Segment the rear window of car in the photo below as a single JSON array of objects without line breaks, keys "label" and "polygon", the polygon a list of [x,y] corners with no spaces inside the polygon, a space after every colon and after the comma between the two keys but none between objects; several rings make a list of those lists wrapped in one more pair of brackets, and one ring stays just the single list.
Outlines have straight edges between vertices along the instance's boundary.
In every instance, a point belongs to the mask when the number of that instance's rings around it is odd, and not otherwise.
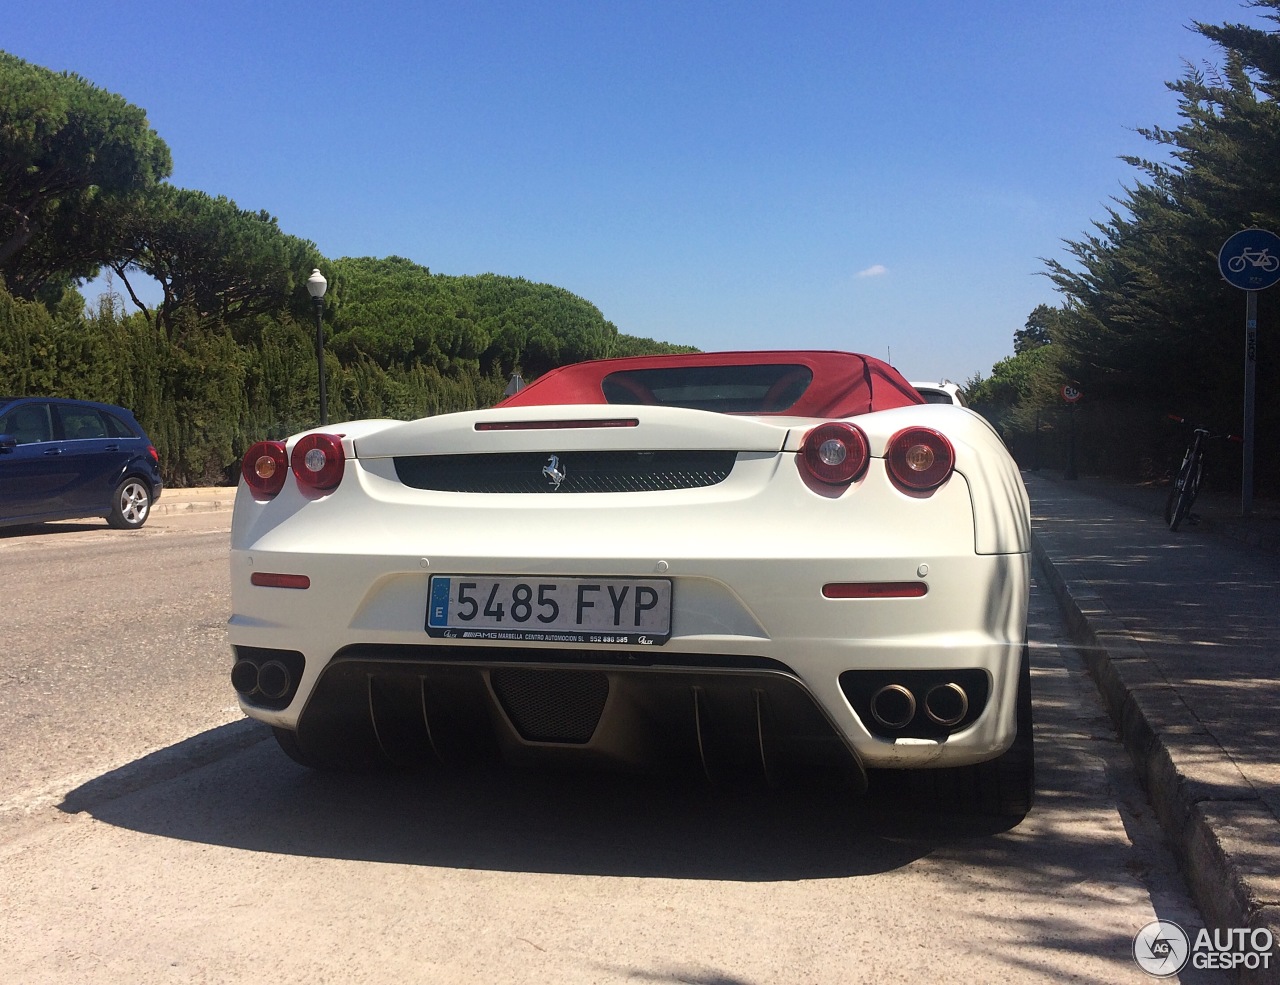
[{"label": "rear window of car", "polygon": [[102,416],[107,428],[108,437],[113,438],[132,438],[137,437],[133,429],[113,414],[103,411]]},{"label": "rear window of car", "polygon": [[953,392],[943,389],[924,387],[916,387],[917,391],[928,404],[968,406],[961,390],[957,390]]},{"label": "rear window of car", "polygon": [[798,401],[813,380],[812,371],[806,366],[795,364],[766,364],[762,365],[692,366],[619,371],[605,376],[601,385],[607,404],[645,404],[705,410],[723,413],[783,413]]}]

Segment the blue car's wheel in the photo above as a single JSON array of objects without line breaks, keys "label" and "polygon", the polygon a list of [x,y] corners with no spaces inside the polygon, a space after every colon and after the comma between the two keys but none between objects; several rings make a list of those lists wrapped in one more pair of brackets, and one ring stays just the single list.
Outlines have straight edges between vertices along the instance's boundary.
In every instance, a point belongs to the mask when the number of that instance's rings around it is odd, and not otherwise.
[{"label": "blue car's wheel", "polygon": [[129,477],[119,484],[112,498],[111,509],[107,519],[110,526],[117,529],[136,529],[142,527],[149,515],[152,501],[151,494],[146,482],[136,477]]}]

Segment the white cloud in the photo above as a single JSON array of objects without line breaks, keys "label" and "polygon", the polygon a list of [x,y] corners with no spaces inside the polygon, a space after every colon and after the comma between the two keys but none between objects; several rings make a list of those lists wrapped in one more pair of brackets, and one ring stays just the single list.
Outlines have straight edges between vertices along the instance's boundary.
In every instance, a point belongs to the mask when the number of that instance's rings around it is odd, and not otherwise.
[{"label": "white cloud", "polygon": [[876,264],[858,272],[857,277],[861,278],[882,276],[888,273],[887,268],[881,264]]}]

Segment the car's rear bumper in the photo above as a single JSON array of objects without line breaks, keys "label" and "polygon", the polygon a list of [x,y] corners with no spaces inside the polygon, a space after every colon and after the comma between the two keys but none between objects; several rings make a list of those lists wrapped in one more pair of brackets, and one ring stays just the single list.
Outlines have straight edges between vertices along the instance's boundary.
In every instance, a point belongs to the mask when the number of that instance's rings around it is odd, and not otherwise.
[{"label": "car's rear bumper", "polygon": [[[1025,635],[1028,568],[1026,555],[909,558],[723,560],[675,558],[666,561],[673,588],[672,636],[662,647],[628,647],[431,639],[425,630],[430,575],[474,570],[476,559],[274,554],[262,551],[232,552],[233,611],[228,638],[239,653],[297,653],[287,700],[271,702],[241,696],[245,712],[279,727],[298,729],[338,713],[367,715],[375,700],[370,681],[386,692],[417,694],[420,714],[424,695],[464,677],[489,701],[481,718],[494,725],[497,744],[507,758],[556,754],[592,758],[612,749],[624,761],[634,753],[618,746],[618,735],[640,736],[630,719],[613,721],[614,710],[599,716],[600,746],[532,738],[520,729],[492,676],[518,668],[546,676],[552,691],[556,670],[596,676],[607,683],[611,709],[643,709],[660,734],[662,717],[651,714],[664,697],[686,713],[697,710],[699,695],[722,694],[739,718],[762,692],[766,714],[798,742],[814,736],[813,721],[865,767],[952,766],[989,759],[1009,746],[1016,729],[1014,701]],[[868,689],[894,683],[908,688],[921,705],[928,688],[957,679],[979,707],[954,730],[909,728],[899,735],[868,719]],[[925,580],[929,591],[921,598],[833,599],[822,597],[822,585],[831,581],[898,581]],[[652,576],[652,560],[529,559],[544,574]],[[257,587],[249,582],[254,572],[306,573],[310,583],[306,590]],[[798,716],[796,695],[803,695],[810,711]]]},{"label": "car's rear bumper", "polygon": [[[328,664],[295,727],[301,744],[323,760],[343,755],[343,745],[374,748],[390,762],[408,764],[438,763],[447,766],[505,763],[617,768],[704,776],[716,782],[758,777],[775,784],[803,775],[840,775],[844,786],[866,783],[860,760],[793,674],[766,665],[738,666],[730,659],[710,668],[698,657],[646,665],[600,662],[573,665],[539,660],[531,653],[478,653],[442,648],[360,646],[347,648]],[[240,650],[240,657],[270,657],[270,652]]]}]

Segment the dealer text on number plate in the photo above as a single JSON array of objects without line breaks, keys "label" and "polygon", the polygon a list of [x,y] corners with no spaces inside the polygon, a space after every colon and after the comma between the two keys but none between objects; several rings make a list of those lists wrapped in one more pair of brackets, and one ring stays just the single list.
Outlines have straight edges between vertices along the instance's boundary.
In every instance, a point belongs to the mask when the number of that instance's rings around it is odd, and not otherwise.
[{"label": "dealer text on number plate", "polygon": [[563,643],[661,645],[670,637],[672,588],[670,579],[451,576],[431,576],[425,629],[429,636],[454,639],[534,641]]}]

